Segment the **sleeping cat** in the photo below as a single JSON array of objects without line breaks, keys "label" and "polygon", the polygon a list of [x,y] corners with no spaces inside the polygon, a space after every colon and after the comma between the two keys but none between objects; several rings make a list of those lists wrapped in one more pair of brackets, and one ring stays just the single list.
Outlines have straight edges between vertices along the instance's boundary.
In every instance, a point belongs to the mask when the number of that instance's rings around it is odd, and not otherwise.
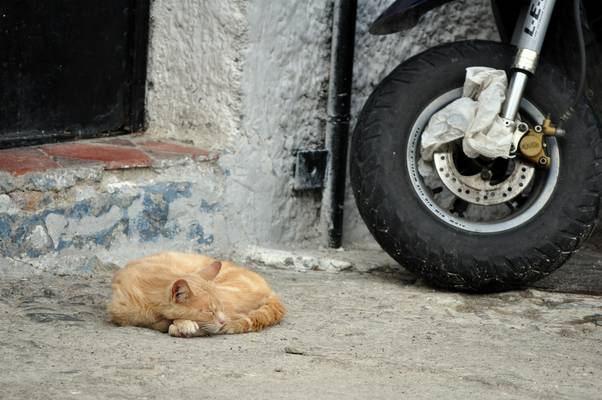
[{"label": "sleeping cat", "polygon": [[239,333],[257,331],[277,323],[282,319],[287,311],[262,277],[251,271],[228,262],[219,262],[212,258],[196,254],[169,252],[164,252],[129,262],[126,266],[115,274],[112,285],[113,293],[108,309],[110,319],[118,325],[146,327],[180,337],[200,336],[223,333]]}]

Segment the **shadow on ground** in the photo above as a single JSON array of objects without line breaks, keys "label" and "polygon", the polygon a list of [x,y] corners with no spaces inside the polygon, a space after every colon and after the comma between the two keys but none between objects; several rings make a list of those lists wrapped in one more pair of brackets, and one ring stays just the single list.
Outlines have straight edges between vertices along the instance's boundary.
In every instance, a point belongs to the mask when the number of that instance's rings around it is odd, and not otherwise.
[{"label": "shadow on ground", "polygon": [[[587,244],[580,252],[576,254],[564,265],[559,269],[545,278],[530,285],[530,287],[552,291],[571,293],[581,293],[602,295],[602,252],[601,254],[602,247]],[[593,242],[598,244],[599,241]]]}]

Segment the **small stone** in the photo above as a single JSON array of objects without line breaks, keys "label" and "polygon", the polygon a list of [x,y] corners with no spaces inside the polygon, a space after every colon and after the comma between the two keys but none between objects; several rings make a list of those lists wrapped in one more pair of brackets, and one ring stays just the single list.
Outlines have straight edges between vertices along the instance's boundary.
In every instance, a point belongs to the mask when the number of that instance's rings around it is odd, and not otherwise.
[{"label": "small stone", "polygon": [[282,372],[282,368],[278,367],[273,370],[276,372]]},{"label": "small stone", "polygon": [[49,213],[45,220],[45,224],[47,228],[48,233],[54,244],[55,248],[57,247],[68,223],[67,219],[61,214]]},{"label": "small stone", "polygon": [[78,270],[86,274],[95,274],[95,275],[109,272],[113,272],[119,269],[118,265],[108,262],[104,262],[96,256],[92,256],[87,259],[83,265]]},{"label": "small stone", "polygon": [[91,186],[85,185],[87,186],[77,187],[75,190],[75,200],[79,202],[85,200],[92,199],[97,196],[97,193],[95,189]]},{"label": "small stone", "polygon": [[24,211],[34,212],[38,211],[41,207],[42,203],[44,199],[44,194],[40,192],[33,191],[31,192],[26,192],[22,194],[20,199],[21,207]]},{"label": "small stone", "polygon": [[304,355],[306,354],[305,351],[299,349],[291,346],[286,346],[284,349],[285,353],[297,355]]},{"label": "small stone", "polygon": [[6,194],[1,194],[0,197],[0,213],[13,213],[18,212],[18,209],[12,199]]},{"label": "small stone", "polygon": [[13,190],[17,187],[18,187],[18,183],[16,181],[15,177],[5,171],[0,171],[0,193],[4,193],[9,192]]},{"label": "small stone", "polygon": [[40,225],[36,225],[30,234],[27,239],[28,245],[31,249],[38,250],[43,250],[47,249],[51,247],[52,243],[51,239],[44,228]]}]

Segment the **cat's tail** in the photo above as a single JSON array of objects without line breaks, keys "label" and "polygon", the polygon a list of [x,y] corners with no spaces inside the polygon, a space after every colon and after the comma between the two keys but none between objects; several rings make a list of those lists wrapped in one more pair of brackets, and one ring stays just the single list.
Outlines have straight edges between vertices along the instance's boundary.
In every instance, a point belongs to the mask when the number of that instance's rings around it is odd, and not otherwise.
[{"label": "cat's tail", "polygon": [[248,316],[228,322],[222,329],[222,333],[232,334],[259,331],[269,326],[274,325],[281,321],[286,313],[286,309],[275,294],[267,299],[266,303],[256,310],[250,312]]}]

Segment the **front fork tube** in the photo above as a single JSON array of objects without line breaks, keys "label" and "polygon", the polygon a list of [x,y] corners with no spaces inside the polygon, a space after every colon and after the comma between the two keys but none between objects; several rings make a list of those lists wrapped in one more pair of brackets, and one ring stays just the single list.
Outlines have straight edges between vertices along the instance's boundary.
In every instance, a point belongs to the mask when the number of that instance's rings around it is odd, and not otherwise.
[{"label": "front fork tube", "polygon": [[516,32],[513,38],[513,44],[518,48],[512,68],[511,80],[506,95],[506,101],[504,104],[501,115],[505,122],[507,127],[514,131],[515,122],[521,101],[529,76],[535,73],[544,40],[550,21],[556,0],[532,0],[524,16],[522,24],[518,24],[517,29],[521,27],[521,30]]}]

